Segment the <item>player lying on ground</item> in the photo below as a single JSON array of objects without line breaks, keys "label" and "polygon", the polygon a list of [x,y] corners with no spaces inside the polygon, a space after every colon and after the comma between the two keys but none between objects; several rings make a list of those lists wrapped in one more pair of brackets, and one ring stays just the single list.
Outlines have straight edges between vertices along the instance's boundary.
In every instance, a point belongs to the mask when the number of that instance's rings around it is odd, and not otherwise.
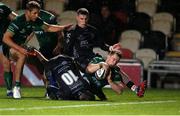
[{"label": "player lying on ground", "polygon": [[139,86],[137,86],[129,79],[128,75],[123,72],[123,71],[119,69],[116,64],[118,63],[122,55],[121,48],[120,44],[119,43],[110,47],[110,51],[108,55],[106,60],[105,60],[101,57],[95,57],[89,64],[86,69],[87,73],[86,75],[85,73],[85,79],[86,77],[89,81],[92,88],[98,88],[96,89],[102,92],[102,89],[104,86],[109,84],[114,91],[119,94],[120,94],[125,87],[126,86],[136,93],[138,97],[143,97],[144,95],[145,90],[146,86],[146,81],[142,82]]},{"label": "player lying on ground", "polygon": [[44,65],[45,70],[45,74],[46,76],[49,81],[47,89],[47,92],[50,98],[50,99],[54,99],[59,100],[57,99],[66,100],[95,100],[95,96],[90,92],[89,85],[85,79],[84,80],[80,73],[78,67],[72,58],[69,57],[64,55],[59,55],[49,60],[44,57],[39,51],[35,50],[34,51],[35,54]]}]

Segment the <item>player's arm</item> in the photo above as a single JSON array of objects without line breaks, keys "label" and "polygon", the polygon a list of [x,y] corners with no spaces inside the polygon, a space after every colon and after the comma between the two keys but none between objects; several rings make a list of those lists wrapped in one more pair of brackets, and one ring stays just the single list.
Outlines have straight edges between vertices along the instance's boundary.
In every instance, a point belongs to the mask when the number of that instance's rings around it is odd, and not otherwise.
[{"label": "player's arm", "polygon": [[112,79],[111,75],[111,71],[110,71],[107,77],[107,80],[113,91],[114,91],[118,94],[121,94],[124,87],[123,86],[120,82],[118,83],[114,82]]},{"label": "player's arm", "polygon": [[26,50],[20,46],[13,42],[12,37],[13,39],[13,35],[12,32],[8,31],[6,31],[3,38],[3,42],[8,45],[8,46],[17,50],[23,54],[28,54],[27,50]]},{"label": "player's arm", "polygon": [[45,22],[44,21],[43,28],[46,32],[53,32],[64,31],[62,30],[67,29],[71,27],[72,25],[73,24],[61,25],[55,25],[49,24]]},{"label": "player's arm", "polygon": [[92,63],[89,63],[87,67],[86,68],[86,72],[91,74],[92,73],[96,73],[94,72],[101,68],[103,68],[107,70],[109,69],[109,67],[105,62],[101,62],[96,64]]},{"label": "player's arm", "polygon": [[62,51],[61,52],[62,48],[63,44],[62,46],[63,41],[62,43],[63,37],[63,33],[61,32],[57,32],[58,36],[58,41],[55,48],[54,47],[53,54],[56,55],[57,55],[61,53]]},{"label": "player's arm", "polygon": [[94,73],[96,72],[94,71],[96,71],[101,68],[102,68],[102,64],[101,63],[95,64],[92,63],[88,64],[88,65],[86,69],[86,72],[91,74]]}]

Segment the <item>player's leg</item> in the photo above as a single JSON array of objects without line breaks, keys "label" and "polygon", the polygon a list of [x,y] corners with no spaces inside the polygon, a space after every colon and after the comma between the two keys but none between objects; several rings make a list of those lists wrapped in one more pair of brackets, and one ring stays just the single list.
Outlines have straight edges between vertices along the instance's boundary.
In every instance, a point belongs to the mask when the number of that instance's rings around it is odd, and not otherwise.
[{"label": "player's leg", "polygon": [[95,95],[88,90],[85,91],[79,94],[79,100],[93,101],[95,100]]},{"label": "player's leg", "polygon": [[[13,76],[11,71],[10,60],[9,62],[8,58],[5,57],[3,53],[2,45],[0,45],[0,62],[3,66],[4,72],[4,79],[7,89],[7,96],[13,96],[12,87]],[[7,54],[7,51],[6,52]]]},{"label": "player's leg", "polygon": [[56,81],[56,80],[53,76],[51,71],[49,70],[45,70],[45,77],[46,77],[48,81],[46,89],[47,93],[49,99],[56,100],[63,99],[62,92],[61,94],[60,89],[57,82]]},{"label": "player's leg", "polygon": [[16,61],[15,72],[15,76],[14,74],[15,78],[15,86],[13,90],[13,97],[16,98],[21,98],[20,87],[21,85],[20,78],[22,74],[22,70],[24,65],[26,56],[23,54],[12,48],[10,50],[10,54],[11,56],[9,57],[13,58],[11,59]]},{"label": "player's leg", "polygon": [[10,60],[3,55],[3,60],[4,74],[4,79],[6,83],[7,91],[7,96],[12,96],[13,95],[12,88],[13,84],[12,86],[13,80],[13,73],[11,71],[11,67]]},{"label": "player's leg", "polygon": [[147,86],[147,81],[146,80],[142,82],[141,82],[139,86],[138,87],[138,91],[137,89],[138,93],[137,91],[137,96],[142,97],[144,96],[145,90]]}]

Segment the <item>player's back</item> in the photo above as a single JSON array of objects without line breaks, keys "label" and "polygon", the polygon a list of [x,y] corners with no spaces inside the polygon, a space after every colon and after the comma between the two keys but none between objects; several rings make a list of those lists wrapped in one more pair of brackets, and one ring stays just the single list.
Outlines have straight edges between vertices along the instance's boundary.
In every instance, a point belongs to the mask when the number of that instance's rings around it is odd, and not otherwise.
[{"label": "player's back", "polygon": [[[58,42],[58,33],[56,32],[46,32],[40,27],[41,28],[36,28],[34,31],[38,40],[40,47],[40,49],[39,49],[42,54],[47,58],[49,59],[50,58],[54,57],[53,51],[56,46]],[[57,24],[56,17],[56,16],[49,12],[45,10],[40,10],[39,17],[45,22],[49,24]]]},{"label": "player's back", "polygon": [[79,99],[79,95],[84,92],[88,90],[89,89],[88,86],[89,86],[87,82],[83,79],[80,73],[78,68],[77,68],[76,64],[73,60],[73,59],[67,56],[61,55],[59,55],[49,60],[49,62],[45,65],[46,69],[46,70],[50,70],[52,73],[52,75],[57,82],[59,86],[61,94],[62,99]]}]

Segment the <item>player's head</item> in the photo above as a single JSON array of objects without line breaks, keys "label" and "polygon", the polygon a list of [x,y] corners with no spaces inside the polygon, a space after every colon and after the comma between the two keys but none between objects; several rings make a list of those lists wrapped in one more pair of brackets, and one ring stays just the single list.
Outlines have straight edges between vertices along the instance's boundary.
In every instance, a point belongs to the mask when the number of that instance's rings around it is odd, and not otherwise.
[{"label": "player's head", "polygon": [[89,17],[89,11],[85,8],[81,8],[77,10],[77,14],[76,18],[78,26],[83,27],[81,28],[85,27],[88,21]]},{"label": "player's head", "polygon": [[121,46],[118,42],[117,44],[115,44],[109,48],[109,53],[107,57],[106,62],[109,66],[113,66],[116,65],[122,56]]},{"label": "player's head", "polygon": [[93,94],[89,91],[88,90],[86,91],[81,93],[79,97],[79,100],[83,100],[90,101],[95,100],[95,98],[94,94]]},{"label": "player's head", "polygon": [[40,5],[42,9],[43,3],[41,0],[27,0],[29,1],[27,2],[34,1],[40,4]]},{"label": "player's head", "polygon": [[107,4],[103,4],[101,7],[101,11],[100,11],[102,18],[106,18],[105,19],[109,17],[111,14],[110,8]]},{"label": "player's head", "polygon": [[31,1],[27,3],[26,6],[26,15],[28,19],[29,20],[34,21],[38,18],[40,10],[41,7],[39,3],[35,1]]}]

